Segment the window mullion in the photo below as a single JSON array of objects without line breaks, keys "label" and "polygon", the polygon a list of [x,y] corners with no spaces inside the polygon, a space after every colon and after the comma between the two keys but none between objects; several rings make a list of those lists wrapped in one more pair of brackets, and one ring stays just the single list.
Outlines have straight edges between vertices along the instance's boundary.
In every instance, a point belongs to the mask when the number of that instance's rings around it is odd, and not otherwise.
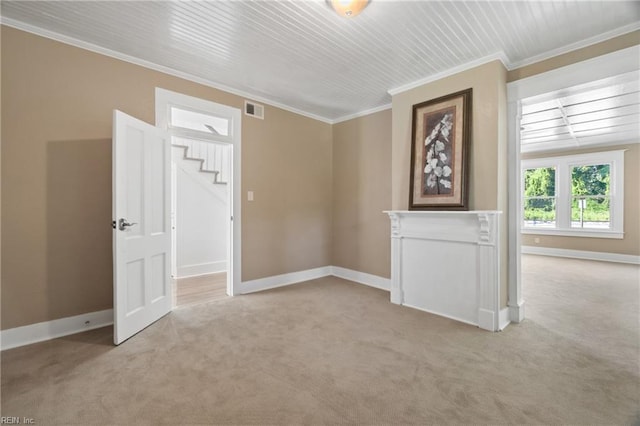
[{"label": "window mullion", "polygon": [[558,188],[556,202],[557,218],[558,229],[566,229],[571,228],[571,179],[570,168],[566,162],[560,162],[557,164],[556,183],[556,188]]},{"label": "window mullion", "polygon": [[623,228],[624,194],[624,151],[617,151],[611,154],[610,189],[609,197],[611,213],[610,215],[611,225],[611,229],[622,232]]}]

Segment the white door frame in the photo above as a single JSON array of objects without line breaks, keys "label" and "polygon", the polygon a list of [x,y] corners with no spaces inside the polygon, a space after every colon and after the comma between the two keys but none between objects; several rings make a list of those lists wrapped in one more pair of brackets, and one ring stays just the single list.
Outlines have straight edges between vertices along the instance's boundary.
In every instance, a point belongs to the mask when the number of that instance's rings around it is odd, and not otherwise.
[{"label": "white door frame", "polygon": [[520,132],[521,100],[546,94],[552,92],[637,70],[639,70],[640,46],[633,46],[621,50],[516,81],[507,84],[508,116],[508,139],[509,219],[509,277],[508,302],[510,321],[519,322],[524,319],[524,301],[522,297],[521,280],[521,225],[522,221],[521,196]]},{"label": "white door frame", "polygon": [[231,146],[232,163],[229,186],[229,221],[228,225],[229,233],[228,239],[227,294],[233,296],[240,294],[241,284],[241,110],[239,109],[160,88],[156,88],[155,95],[155,104],[156,126],[167,130],[171,136],[172,134],[169,124],[170,108],[174,106],[197,111],[210,112],[215,115],[229,118],[231,122],[230,136],[216,142],[227,143]]}]

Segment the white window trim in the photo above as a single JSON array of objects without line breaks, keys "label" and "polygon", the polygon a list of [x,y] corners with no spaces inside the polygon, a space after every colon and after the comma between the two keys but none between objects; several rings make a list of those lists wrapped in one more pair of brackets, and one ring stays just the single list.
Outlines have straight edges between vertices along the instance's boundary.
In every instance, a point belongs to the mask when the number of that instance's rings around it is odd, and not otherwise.
[{"label": "white window trim", "polygon": [[[167,130],[172,136],[181,137],[206,141],[213,141],[233,144],[237,133],[237,125],[234,121],[238,122],[237,109],[202,99],[158,88],[156,91],[156,126]],[[173,107],[194,112],[209,114],[229,120],[228,136],[216,135],[213,133],[178,127],[171,126],[171,108]]]},{"label": "white window trim", "polygon": [[[525,227],[522,220],[520,224],[522,234],[531,234],[620,239],[624,238],[624,150],[607,151],[531,159],[521,161],[521,180],[520,209],[524,209],[524,170],[529,169],[548,167],[555,167],[556,191],[556,229]],[[610,220],[611,226],[608,230],[571,228],[571,185],[570,172],[572,167],[591,164],[610,164],[610,205],[611,213]],[[523,210],[520,218],[524,217]]]},{"label": "white window trim", "polygon": [[[233,143],[233,115],[218,105],[209,106],[206,110],[194,108],[190,106],[184,105],[184,101],[178,104],[174,102],[167,104],[168,115],[167,120],[167,129],[173,136],[206,141],[213,141],[231,144]],[[196,130],[183,127],[175,126],[171,123],[173,118],[171,109],[175,107],[182,110],[211,115],[228,120],[227,129],[228,135],[219,135],[209,132]]]}]

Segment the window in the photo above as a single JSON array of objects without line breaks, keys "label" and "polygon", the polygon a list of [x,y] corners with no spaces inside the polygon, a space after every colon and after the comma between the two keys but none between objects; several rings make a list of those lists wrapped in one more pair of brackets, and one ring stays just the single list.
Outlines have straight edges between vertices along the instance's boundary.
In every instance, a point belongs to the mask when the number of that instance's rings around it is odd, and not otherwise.
[{"label": "window", "polygon": [[530,233],[611,238],[623,238],[623,202],[624,150],[524,160],[522,162],[522,233]]},{"label": "window", "polygon": [[524,216],[525,226],[537,228],[554,228],[556,225],[556,171],[555,167],[543,167],[524,170]]},{"label": "window", "polygon": [[198,112],[172,106],[170,109],[170,126],[176,128],[181,128],[195,130],[202,132],[210,132],[214,135],[228,136],[231,122],[229,118],[215,116],[208,113]]},{"label": "window", "polygon": [[571,228],[586,228],[611,229],[610,212],[611,214],[610,193],[610,164],[597,164],[589,165],[575,166],[571,167],[571,185],[572,189],[571,210]]}]

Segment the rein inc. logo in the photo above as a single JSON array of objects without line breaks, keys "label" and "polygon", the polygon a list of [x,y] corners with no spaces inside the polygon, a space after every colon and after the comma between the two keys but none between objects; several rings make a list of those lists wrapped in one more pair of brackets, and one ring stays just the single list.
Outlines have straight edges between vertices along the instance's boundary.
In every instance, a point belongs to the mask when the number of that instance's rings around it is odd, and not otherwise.
[{"label": "rein inc. logo", "polygon": [[22,424],[35,424],[35,420],[32,418],[27,417],[7,416],[0,416],[0,424],[15,424],[13,425]]}]

